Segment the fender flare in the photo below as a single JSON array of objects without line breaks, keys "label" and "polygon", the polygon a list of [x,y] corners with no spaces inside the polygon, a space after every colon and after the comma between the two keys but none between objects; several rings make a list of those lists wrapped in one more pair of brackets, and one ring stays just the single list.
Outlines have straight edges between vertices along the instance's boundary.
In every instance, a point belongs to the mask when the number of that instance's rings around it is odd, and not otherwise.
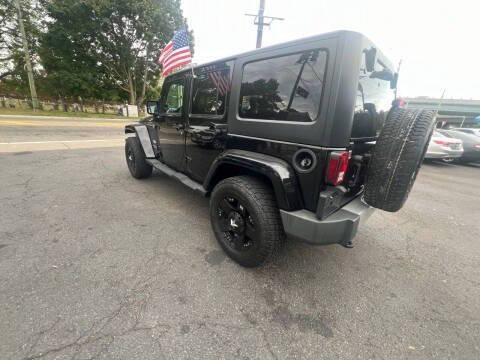
[{"label": "fender flare", "polygon": [[134,124],[129,124],[125,126],[125,133],[127,137],[134,136],[138,138],[143,149],[145,154],[146,158],[155,158],[155,154],[152,145],[151,139],[148,131],[147,126],[141,123],[132,123]]},{"label": "fender flare", "polygon": [[232,149],[222,153],[214,160],[206,177],[203,185],[207,192],[211,192],[216,184],[218,177],[224,167],[231,166],[244,169],[250,172],[259,174],[266,177],[271,181],[278,205],[280,209],[288,211],[298,210],[302,208],[301,199],[302,199],[294,170],[286,161],[276,157],[264,154],[242,150]]}]

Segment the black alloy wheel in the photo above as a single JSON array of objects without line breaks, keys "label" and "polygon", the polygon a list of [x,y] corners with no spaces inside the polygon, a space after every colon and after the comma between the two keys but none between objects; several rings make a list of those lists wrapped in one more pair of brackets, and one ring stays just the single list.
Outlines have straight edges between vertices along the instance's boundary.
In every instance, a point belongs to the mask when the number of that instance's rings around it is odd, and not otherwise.
[{"label": "black alloy wheel", "polygon": [[133,173],[135,173],[136,168],[135,159],[135,155],[132,147],[131,146],[127,146],[126,150],[126,154],[127,164],[129,168],[129,170]]},{"label": "black alloy wheel", "polygon": [[217,213],[220,226],[226,241],[224,242],[230,247],[232,251],[248,251],[253,245],[258,237],[252,217],[247,209],[238,199],[233,196],[226,196],[217,204]]},{"label": "black alloy wheel", "polygon": [[269,185],[258,178],[247,176],[239,176],[225,179],[218,183],[212,192],[210,206],[210,216],[213,230],[219,243],[228,256],[241,265],[247,267],[255,267],[263,264],[270,259],[282,247],[285,237],[279,211],[273,191]]}]

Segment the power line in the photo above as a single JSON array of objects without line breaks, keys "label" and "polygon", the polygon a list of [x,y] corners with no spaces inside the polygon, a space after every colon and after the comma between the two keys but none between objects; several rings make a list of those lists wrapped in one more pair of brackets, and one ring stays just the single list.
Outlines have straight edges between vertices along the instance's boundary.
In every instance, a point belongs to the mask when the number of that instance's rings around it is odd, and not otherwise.
[{"label": "power line", "polygon": [[264,15],[265,7],[265,0],[260,0],[258,14],[250,14],[246,13],[245,15],[254,17],[254,25],[257,25],[257,35],[256,48],[261,48],[262,44],[263,32],[263,28],[266,26],[270,26],[272,22],[276,20],[283,21],[285,18],[266,16]]}]

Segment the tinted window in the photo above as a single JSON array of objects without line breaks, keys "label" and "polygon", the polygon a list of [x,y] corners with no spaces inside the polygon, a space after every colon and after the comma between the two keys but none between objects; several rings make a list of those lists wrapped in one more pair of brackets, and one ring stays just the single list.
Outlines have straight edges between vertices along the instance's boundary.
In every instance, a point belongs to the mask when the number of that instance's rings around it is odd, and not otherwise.
[{"label": "tinted window", "polygon": [[326,51],[313,50],[285,56],[248,63],[244,65],[240,96],[239,115],[244,118],[274,120],[309,122],[313,121],[318,115],[323,87],[327,57]]},{"label": "tinted window", "polygon": [[231,80],[231,66],[226,63],[221,64],[216,64],[197,69],[196,71],[192,95],[192,104],[191,113],[193,114],[206,115],[223,115],[225,110],[227,95],[230,90]]},{"label": "tinted window", "polygon": [[165,102],[164,103],[164,108],[165,112],[170,113],[181,113],[183,102],[183,95],[184,87],[183,82],[175,82],[165,85],[167,86]]}]

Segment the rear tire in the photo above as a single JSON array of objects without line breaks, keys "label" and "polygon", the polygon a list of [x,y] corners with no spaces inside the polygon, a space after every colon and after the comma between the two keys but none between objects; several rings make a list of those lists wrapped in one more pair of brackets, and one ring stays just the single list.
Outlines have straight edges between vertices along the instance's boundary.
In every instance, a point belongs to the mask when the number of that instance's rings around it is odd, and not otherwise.
[{"label": "rear tire", "polygon": [[414,183],[428,146],[433,130],[435,122],[435,115],[434,111],[400,109],[396,108],[391,110],[386,120],[378,139],[368,166],[364,196],[364,200],[371,206],[390,212],[397,212],[404,204]]},{"label": "rear tire", "polygon": [[242,266],[247,267],[257,267],[268,261],[282,247],[285,237],[278,207],[271,187],[266,184],[259,179],[247,176],[240,176],[226,179],[217,184],[212,193],[210,204],[210,215],[212,227],[218,242],[229,257]]},{"label": "rear tire", "polygon": [[125,148],[125,153],[126,157],[127,165],[132,176],[138,179],[148,178],[152,173],[152,165],[146,162],[146,158],[143,150],[139,141],[137,137],[130,137],[126,139]]}]

